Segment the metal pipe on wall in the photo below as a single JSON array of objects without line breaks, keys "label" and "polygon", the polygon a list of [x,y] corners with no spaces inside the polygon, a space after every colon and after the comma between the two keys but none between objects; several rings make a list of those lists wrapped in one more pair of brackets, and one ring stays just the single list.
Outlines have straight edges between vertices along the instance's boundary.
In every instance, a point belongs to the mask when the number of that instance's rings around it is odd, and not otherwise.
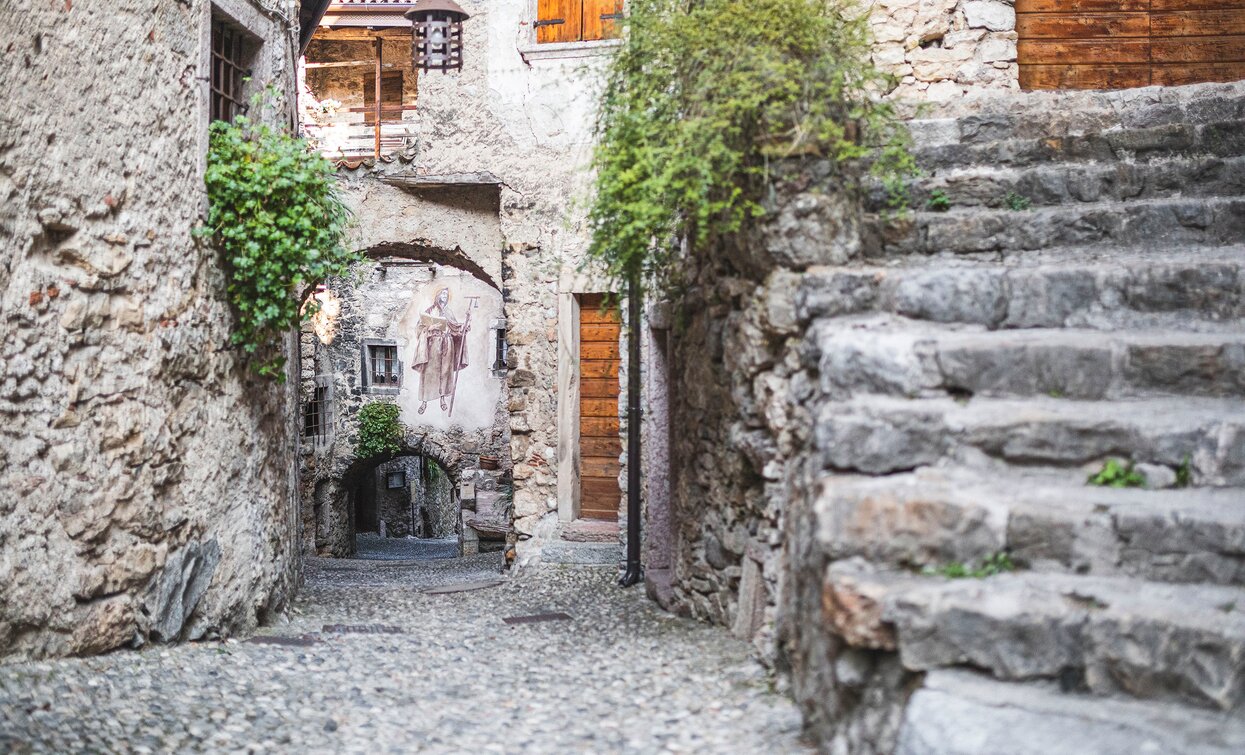
[{"label": "metal pipe on wall", "polygon": [[641,469],[640,464],[641,442],[641,384],[640,361],[641,309],[638,273],[633,271],[628,280],[628,293],[627,426],[627,478],[628,482],[627,501],[627,553],[626,570],[619,580],[620,586],[629,587],[642,581],[643,574],[641,560]]}]

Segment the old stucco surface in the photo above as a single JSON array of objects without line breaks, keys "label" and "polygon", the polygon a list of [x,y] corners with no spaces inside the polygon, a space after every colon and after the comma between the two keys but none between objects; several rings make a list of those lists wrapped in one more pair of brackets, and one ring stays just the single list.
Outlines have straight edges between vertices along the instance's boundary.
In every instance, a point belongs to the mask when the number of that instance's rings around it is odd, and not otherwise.
[{"label": "old stucco surface", "polygon": [[[99,652],[148,638],[192,638],[249,627],[283,606],[297,578],[293,397],[291,389],[254,377],[227,344],[232,318],[215,252],[190,236],[205,206],[202,180],[207,124],[204,58],[210,13],[208,3],[79,2],[5,5],[0,14],[5,39],[0,64],[0,226],[6,257],[0,269],[0,342],[0,653],[40,656]],[[293,84],[289,32],[278,13],[261,13],[247,2],[228,3],[266,42],[255,65],[257,78],[288,94]],[[279,3],[287,18],[294,4]]]}]

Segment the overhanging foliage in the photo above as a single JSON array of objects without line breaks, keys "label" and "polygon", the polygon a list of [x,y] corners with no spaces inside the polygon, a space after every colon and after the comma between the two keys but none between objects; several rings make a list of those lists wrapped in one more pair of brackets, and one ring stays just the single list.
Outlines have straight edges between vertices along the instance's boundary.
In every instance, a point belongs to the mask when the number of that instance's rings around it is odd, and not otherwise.
[{"label": "overhanging foliage", "polygon": [[630,0],[623,44],[610,67],[600,108],[594,164],[598,179],[590,217],[593,233],[590,255],[612,279],[664,280],[679,238],[702,250],[713,237],[733,233],[761,214],[769,162],[785,158],[830,159],[837,164],[861,158],[876,148],[873,170],[891,187],[898,187],[914,165],[906,147],[906,131],[897,126],[891,106],[876,99],[886,80],[868,61],[869,43],[863,10],[847,0]]}]

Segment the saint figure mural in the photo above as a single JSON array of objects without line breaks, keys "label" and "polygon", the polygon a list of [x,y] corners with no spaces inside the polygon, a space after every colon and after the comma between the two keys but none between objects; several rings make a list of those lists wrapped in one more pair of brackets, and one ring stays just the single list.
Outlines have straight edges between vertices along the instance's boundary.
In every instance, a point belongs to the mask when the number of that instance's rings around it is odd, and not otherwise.
[{"label": "saint figure mural", "polygon": [[471,313],[469,306],[464,322],[458,322],[449,308],[450,293],[448,288],[442,288],[437,291],[433,304],[421,313],[412,368],[421,375],[418,413],[423,415],[430,401],[438,401],[442,410],[452,416],[458,373],[468,365],[466,336],[470,328]]}]

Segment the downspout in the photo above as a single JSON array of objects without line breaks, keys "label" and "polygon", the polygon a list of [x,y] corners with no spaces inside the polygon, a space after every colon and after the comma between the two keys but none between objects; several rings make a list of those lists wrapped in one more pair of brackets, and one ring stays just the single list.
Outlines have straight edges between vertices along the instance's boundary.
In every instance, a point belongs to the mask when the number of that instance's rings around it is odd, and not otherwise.
[{"label": "downspout", "polygon": [[628,327],[627,395],[628,399],[627,414],[628,440],[627,459],[627,553],[626,570],[618,582],[623,587],[629,587],[642,581],[643,573],[641,562],[641,406],[640,401],[641,383],[640,360],[641,309],[638,271],[633,270],[628,279]]}]

